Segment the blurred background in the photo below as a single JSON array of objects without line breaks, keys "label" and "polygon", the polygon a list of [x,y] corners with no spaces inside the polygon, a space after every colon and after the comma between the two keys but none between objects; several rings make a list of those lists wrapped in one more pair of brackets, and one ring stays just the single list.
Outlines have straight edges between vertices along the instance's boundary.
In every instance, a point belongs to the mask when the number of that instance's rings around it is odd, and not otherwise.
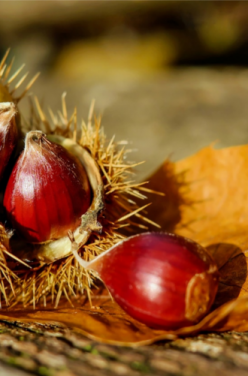
[{"label": "blurred background", "polygon": [[[137,161],[146,160],[145,164],[137,168],[139,180],[145,178],[169,156],[174,161],[185,157],[210,143],[217,141],[216,147],[220,147],[248,143],[248,3],[236,1],[92,1],[0,1],[0,57],[11,46],[11,57],[15,56],[14,69],[25,63],[30,77],[38,71],[43,72],[31,90],[39,97],[45,109],[50,107],[55,111],[61,108],[61,94],[66,90],[68,108],[71,112],[77,105],[79,117],[86,119],[92,98],[96,100],[96,114],[102,114],[105,131],[109,139],[115,134],[118,141],[127,139],[133,151],[131,159]],[[28,100],[24,99],[20,106],[26,118],[30,115]]]}]

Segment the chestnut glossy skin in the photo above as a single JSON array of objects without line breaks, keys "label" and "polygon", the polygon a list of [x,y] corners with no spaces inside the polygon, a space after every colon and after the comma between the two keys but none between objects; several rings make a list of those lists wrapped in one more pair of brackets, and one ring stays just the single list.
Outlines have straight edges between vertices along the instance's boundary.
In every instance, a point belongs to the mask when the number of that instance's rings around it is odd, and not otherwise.
[{"label": "chestnut glossy skin", "polygon": [[0,103],[0,180],[1,178],[10,158],[11,155],[17,143],[18,132],[15,119],[16,109],[14,103],[8,102],[10,103]]},{"label": "chestnut glossy skin", "polygon": [[30,242],[38,243],[60,238],[67,235],[68,230],[73,231],[80,223],[80,216],[85,213],[90,205],[91,197],[90,187],[86,173],[82,165],[78,162],[62,147],[47,140],[45,136],[41,132],[35,131],[27,134],[24,152],[20,156],[11,174],[4,196],[4,206],[6,210],[8,218],[15,230]]},{"label": "chestnut glossy skin", "polygon": [[151,327],[161,329],[173,329],[193,324],[204,316],[210,308],[217,291],[218,281],[218,274],[217,269],[211,258],[202,247],[195,243],[182,237],[170,234],[154,233],[145,233],[126,239],[97,260],[92,262],[92,268],[97,271],[116,301],[128,314]]}]

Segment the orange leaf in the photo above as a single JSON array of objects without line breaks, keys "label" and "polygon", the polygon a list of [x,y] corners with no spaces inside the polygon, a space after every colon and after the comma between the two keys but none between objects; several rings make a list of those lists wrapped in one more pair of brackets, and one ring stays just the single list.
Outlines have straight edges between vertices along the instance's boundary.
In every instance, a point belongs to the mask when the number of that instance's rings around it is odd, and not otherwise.
[{"label": "orange leaf", "polygon": [[[168,173],[163,173],[168,161],[151,177],[149,187],[164,192],[171,199],[170,206],[176,209],[178,221],[173,223],[173,227],[169,229],[181,235],[192,239],[206,247],[217,263],[221,275],[219,290],[214,304],[215,308],[227,302],[225,309],[235,306],[224,320],[228,323],[228,328],[237,330],[240,326],[240,314],[243,321],[242,328],[248,330],[248,324],[243,323],[248,313],[248,290],[247,267],[247,254],[248,238],[247,234],[248,222],[248,176],[247,172],[248,162],[248,145],[215,150],[211,145],[203,149],[191,157],[170,165],[174,178],[173,191],[171,192]],[[164,213],[164,206],[168,203],[160,197],[159,203],[151,208],[149,214],[151,219],[155,220],[158,207]],[[218,326],[219,330],[226,330],[227,324],[220,325],[221,320],[220,313],[224,313],[224,307],[220,307],[215,318],[219,322]],[[164,219],[161,215],[157,217],[159,223],[164,230],[168,230],[168,218]],[[229,301],[236,298],[244,298],[238,302]],[[205,329],[210,329],[208,325]]]},{"label": "orange leaf", "polygon": [[196,154],[175,164],[175,174],[185,172],[187,188],[184,194],[185,198],[191,205],[185,205],[181,213],[182,217],[176,228],[177,232],[185,236],[192,238],[202,244],[207,245],[217,243],[225,243],[234,244],[244,250],[245,250],[248,244],[247,230],[248,222],[248,176],[247,172],[248,162],[248,145],[227,148],[220,150],[215,150],[211,146],[203,149]]}]

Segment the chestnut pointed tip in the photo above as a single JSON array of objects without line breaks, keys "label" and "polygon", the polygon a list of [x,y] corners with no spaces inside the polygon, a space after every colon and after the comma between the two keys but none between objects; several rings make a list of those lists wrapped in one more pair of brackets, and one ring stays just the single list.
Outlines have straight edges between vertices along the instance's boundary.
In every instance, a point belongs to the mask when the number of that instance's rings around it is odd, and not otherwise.
[{"label": "chestnut pointed tip", "polygon": [[30,131],[26,134],[25,143],[25,151],[29,146],[33,145],[32,146],[40,145],[40,144],[44,139],[45,141],[46,135],[42,131],[36,130],[34,131]]},{"label": "chestnut pointed tip", "polygon": [[0,120],[2,124],[6,123],[6,124],[11,121],[11,119],[15,116],[17,112],[17,108],[14,102],[1,102],[0,105]]},{"label": "chestnut pointed tip", "polygon": [[39,139],[43,137],[46,137],[46,133],[45,135],[42,131],[38,130],[33,130],[35,131],[29,131],[26,135],[26,139],[28,140],[32,138],[33,138],[37,137],[35,138]]},{"label": "chestnut pointed tip", "polygon": [[16,108],[16,106],[14,102],[0,102],[0,114],[3,111],[7,111],[11,109]]}]

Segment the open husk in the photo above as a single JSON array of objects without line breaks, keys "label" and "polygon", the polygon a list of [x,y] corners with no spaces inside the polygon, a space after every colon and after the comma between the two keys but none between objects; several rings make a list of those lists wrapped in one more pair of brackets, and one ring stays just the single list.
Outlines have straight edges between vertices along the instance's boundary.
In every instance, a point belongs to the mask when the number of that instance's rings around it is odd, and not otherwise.
[{"label": "open husk", "polygon": [[[37,242],[33,245],[26,246],[23,240],[19,238],[15,241],[13,241],[13,250],[17,256],[23,260],[30,261],[40,260],[46,263],[50,263],[67,256],[71,254],[72,244],[71,239],[73,238],[74,248],[77,243],[77,249],[83,246],[88,240],[92,232],[92,231],[101,232],[102,230],[102,226],[98,221],[98,217],[104,207],[104,190],[103,183],[98,165],[87,150],[76,143],[72,140],[61,136],[50,135],[49,140],[62,146],[70,152],[77,162],[81,163],[88,178],[92,196],[90,205],[85,213],[81,217],[81,224],[75,229],[73,233],[71,231],[59,239],[55,239],[48,240],[39,244]],[[30,139],[35,133],[35,137],[44,137],[44,133],[40,131],[30,131],[27,135]]]}]

